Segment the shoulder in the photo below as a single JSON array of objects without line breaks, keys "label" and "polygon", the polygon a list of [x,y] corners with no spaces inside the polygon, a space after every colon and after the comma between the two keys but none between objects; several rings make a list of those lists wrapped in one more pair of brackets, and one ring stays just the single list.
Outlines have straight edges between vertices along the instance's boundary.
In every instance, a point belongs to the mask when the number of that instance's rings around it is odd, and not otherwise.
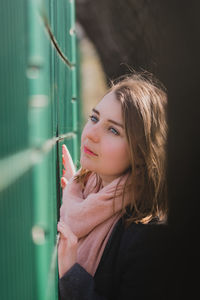
[{"label": "shoulder", "polygon": [[120,252],[133,251],[133,250],[136,252],[140,251],[140,253],[146,253],[154,251],[154,254],[161,254],[161,250],[165,251],[167,244],[168,246],[169,238],[169,229],[167,224],[163,224],[157,222],[145,224],[137,223],[139,224],[133,223],[126,228],[123,224],[123,233],[121,237],[120,248]]},{"label": "shoulder", "polygon": [[145,245],[148,246],[144,249],[147,251],[155,247],[159,248],[159,244],[162,248],[162,246],[168,243],[169,237],[169,230],[168,225],[164,223],[160,223],[156,220],[147,224],[137,223],[133,223],[126,227],[123,217],[117,223],[114,228],[106,248],[110,248],[110,246],[115,246],[117,251],[124,252],[128,251],[130,249],[139,249]]},{"label": "shoulder", "polygon": [[142,242],[143,240],[147,240],[161,237],[163,234],[167,234],[168,230],[168,225],[164,223],[160,223],[156,221],[154,222],[150,222],[146,224],[138,223],[133,223],[128,226],[125,225],[123,221],[122,223],[123,229],[122,241],[125,243],[129,241],[135,241]]},{"label": "shoulder", "polygon": [[146,299],[153,295],[159,299],[165,299],[162,295],[166,292],[168,273],[167,268],[169,268],[167,264],[167,232],[168,230],[166,225],[156,224],[151,223],[146,225],[133,223],[126,228],[121,218],[117,223],[106,246],[104,253],[95,276],[95,280],[96,288],[103,293],[113,294],[114,293],[116,297],[110,297],[113,299],[132,299],[133,296],[138,299]]},{"label": "shoulder", "polygon": [[169,232],[168,225],[155,222],[151,222],[147,224],[135,223],[130,224],[127,228],[123,225],[123,232],[121,236],[118,255],[118,261],[121,272],[126,271],[129,269],[131,273],[135,271],[142,272],[149,276],[153,271],[154,275],[162,270],[166,269],[166,263],[168,259],[170,251],[170,237]]},{"label": "shoulder", "polygon": [[164,296],[167,292],[169,273],[170,259],[168,225],[158,224],[131,224],[128,228],[124,229],[121,239],[118,257],[118,271],[120,282],[124,282],[125,289],[124,289],[123,293],[128,293],[127,288],[132,291],[142,299],[146,299],[146,297],[152,295],[156,296],[160,299],[165,299]]}]

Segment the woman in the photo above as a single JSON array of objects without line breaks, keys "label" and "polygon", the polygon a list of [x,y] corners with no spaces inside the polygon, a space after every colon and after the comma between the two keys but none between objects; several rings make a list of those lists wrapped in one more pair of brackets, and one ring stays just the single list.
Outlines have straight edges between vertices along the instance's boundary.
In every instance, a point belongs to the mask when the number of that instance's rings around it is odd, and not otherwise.
[{"label": "woman", "polygon": [[167,236],[167,229],[165,223],[167,212],[167,197],[165,171],[166,167],[165,149],[167,132],[166,115],[167,96],[163,88],[151,79],[135,73],[116,82],[93,110],[88,121],[83,130],[81,141],[81,168],[74,176],[74,170],[70,155],[65,146],[63,146],[64,164],[66,172],[61,181],[63,192],[63,202],[60,213],[61,217],[58,226],[60,237],[58,249],[59,285],[61,299],[146,299],[152,296],[158,299],[167,299],[167,266],[166,262]]}]

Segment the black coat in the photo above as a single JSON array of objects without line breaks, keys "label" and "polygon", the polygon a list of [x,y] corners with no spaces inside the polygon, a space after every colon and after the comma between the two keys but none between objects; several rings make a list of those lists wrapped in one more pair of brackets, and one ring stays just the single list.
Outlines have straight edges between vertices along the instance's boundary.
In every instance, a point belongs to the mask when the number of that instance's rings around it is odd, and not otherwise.
[{"label": "black coat", "polygon": [[152,299],[171,299],[168,291],[169,285],[168,281],[170,268],[169,254],[170,252],[169,245],[169,236],[168,227],[164,225],[152,223],[148,224],[132,224],[127,228],[124,227],[124,223],[121,218],[115,226],[106,246],[101,261],[93,278],[83,267],[76,263],[59,281],[60,300],[103,300]]}]

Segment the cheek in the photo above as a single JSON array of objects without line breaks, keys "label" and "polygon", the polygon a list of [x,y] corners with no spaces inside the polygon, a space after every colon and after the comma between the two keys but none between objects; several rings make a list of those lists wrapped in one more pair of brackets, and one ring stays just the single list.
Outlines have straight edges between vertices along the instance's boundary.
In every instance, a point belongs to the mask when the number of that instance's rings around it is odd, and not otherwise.
[{"label": "cheek", "polygon": [[87,132],[87,125],[85,125],[82,132],[81,137],[81,146],[82,144],[85,139]]},{"label": "cheek", "polygon": [[118,142],[120,143],[110,143],[106,145],[105,144],[104,150],[102,154],[102,160],[104,160],[105,164],[104,164],[107,169],[114,170],[121,172],[122,172],[130,166],[130,157],[127,143],[123,142]]}]

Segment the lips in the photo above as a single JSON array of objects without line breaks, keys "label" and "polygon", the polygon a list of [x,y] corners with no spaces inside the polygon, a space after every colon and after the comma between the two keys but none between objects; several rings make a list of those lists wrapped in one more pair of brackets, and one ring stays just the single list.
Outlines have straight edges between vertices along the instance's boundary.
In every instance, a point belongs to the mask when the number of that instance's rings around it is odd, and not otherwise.
[{"label": "lips", "polygon": [[84,151],[85,153],[90,155],[93,156],[99,156],[97,154],[92,151],[92,150],[85,146],[84,147]]}]

